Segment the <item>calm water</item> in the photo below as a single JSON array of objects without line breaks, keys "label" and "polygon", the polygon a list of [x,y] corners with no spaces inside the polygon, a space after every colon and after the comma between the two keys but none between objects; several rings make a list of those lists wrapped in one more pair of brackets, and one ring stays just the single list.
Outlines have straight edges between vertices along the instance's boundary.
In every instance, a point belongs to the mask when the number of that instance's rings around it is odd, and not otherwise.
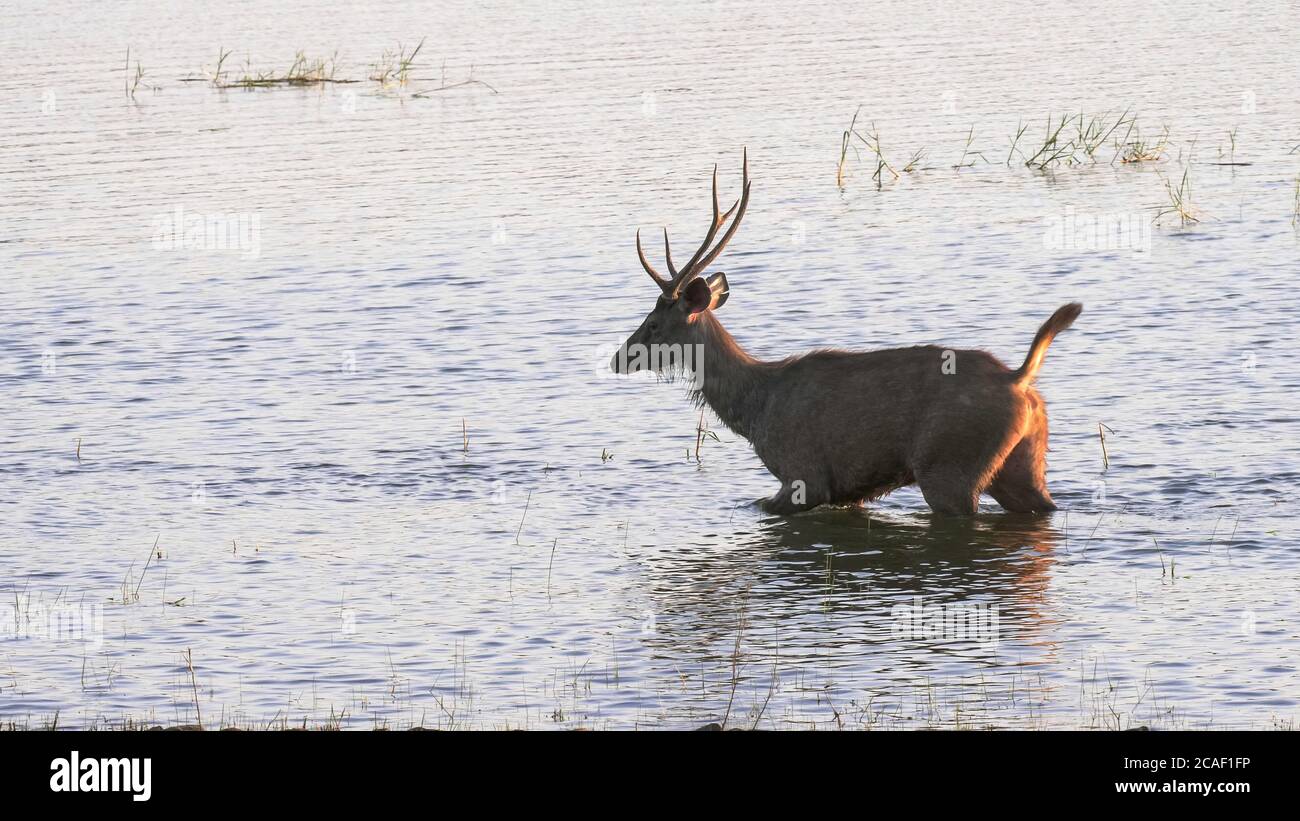
[{"label": "calm water", "polygon": [[[721,1],[614,11],[566,1],[536,9],[436,3],[195,10],[149,1],[49,15],[40,3],[14,2],[0,10],[0,396],[0,595],[0,719],[38,725],[58,713],[60,725],[341,723],[347,726],[690,728],[710,722],[769,727],[1290,727],[1300,709],[1297,500],[1300,376],[1293,365],[1299,237],[1293,225],[1300,125],[1296,4],[1242,3],[1229,10],[1134,15],[1132,5],[952,4],[927,16],[908,3],[751,8]],[[1062,511],[1044,519],[1005,516],[990,502],[976,522],[933,521],[914,488],[865,509],[768,520],[750,504],[776,487],[745,442],[720,427],[693,459],[699,418],[677,386],[605,374],[610,347],[634,328],[656,295],[633,254],[633,230],[670,224],[683,259],[707,223],[709,169],[718,162],[725,196],[738,189],[741,146],[748,146],[754,187],[748,218],[722,259],[733,293],[719,317],[754,354],[772,358],[820,345],[871,347],[926,343],[986,348],[1014,365],[1055,306],[1078,298],[1086,312],[1052,347],[1039,382],[1053,419],[1050,484]],[[1115,164],[1109,142],[1094,161],[1040,172],[1006,160],[1018,122],[1040,146],[1048,115],[1137,111],[1144,139],[1170,129],[1162,162]],[[288,68],[296,51],[337,58],[337,76],[365,79],[383,52],[427,38],[411,82],[223,91],[197,81],[227,48],[226,72]],[[916,170],[877,188],[865,150],[836,186],[841,134],[858,106],[896,169],[925,148]],[[1128,244],[1053,240],[1053,228],[1114,216],[1143,226]],[[1186,171],[1201,223],[1146,227]],[[232,231],[170,249],[157,236],[179,210]],[[925,630],[934,607],[979,619],[981,631]],[[48,627],[82,611],[92,614],[90,642]],[[416,97],[445,79],[485,81]],[[1105,470],[1097,424],[1109,425]]]}]

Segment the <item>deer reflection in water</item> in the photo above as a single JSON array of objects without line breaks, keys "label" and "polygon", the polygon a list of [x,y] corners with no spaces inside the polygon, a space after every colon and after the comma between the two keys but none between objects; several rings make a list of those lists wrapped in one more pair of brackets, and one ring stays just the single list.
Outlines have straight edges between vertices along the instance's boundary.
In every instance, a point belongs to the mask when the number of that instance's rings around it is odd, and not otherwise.
[{"label": "deer reflection in water", "polygon": [[766,519],[735,543],[654,564],[649,571],[655,630],[644,638],[670,655],[683,654],[703,663],[716,663],[732,652],[739,626],[757,646],[757,654],[778,653],[789,659],[825,655],[827,664],[862,670],[862,653],[880,656],[870,664],[885,672],[897,666],[891,659],[913,665],[928,655],[967,652],[970,644],[908,634],[899,639],[898,606],[974,606],[995,609],[1002,639],[1013,639],[1019,652],[1030,647],[1050,658],[1056,648],[1047,635],[1056,619],[1048,594],[1056,551],[1066,540],[1045,516],[1006,514],[958,518],[925,515],[891,516],[859,508],[825,509],[798,517]]}]

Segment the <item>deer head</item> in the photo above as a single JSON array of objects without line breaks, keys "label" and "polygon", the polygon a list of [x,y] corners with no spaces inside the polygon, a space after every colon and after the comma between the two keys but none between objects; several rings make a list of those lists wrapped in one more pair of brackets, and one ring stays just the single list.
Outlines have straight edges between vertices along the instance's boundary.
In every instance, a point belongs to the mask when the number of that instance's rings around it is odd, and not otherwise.
[{"label": "deer head", "polygon": [[[660,290],[654,307],[611,360],[610,368],[617,373],[629,373],[642,370],[669,371],[681,365],[682,351],[703,342],[699,327],[705,313],[720,308],[728,298],[728,286],[725,274],[720,272],[704,277],[703,272],[721,253],[736,231],[747,207],[750,190],[746,152],[743,163],[743,185],[741,198],[724,213],[719,208],[716,164],[713,173],[713,214],[711,224],[700,247],[680,270],[673,264],[667,228],[664,232],[665,261],[671,276],[664,278],[648,261],[642,248],[638,230],[636,245],[640,263]],[[715,246],[717,233],[734,213],[734,218]]]}]

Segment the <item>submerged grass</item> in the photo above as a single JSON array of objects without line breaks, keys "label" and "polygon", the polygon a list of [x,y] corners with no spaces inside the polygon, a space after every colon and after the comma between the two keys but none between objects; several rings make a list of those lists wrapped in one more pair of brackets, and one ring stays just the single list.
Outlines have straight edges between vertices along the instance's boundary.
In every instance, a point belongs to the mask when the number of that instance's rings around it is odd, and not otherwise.
[{"label": "submerged grass", "polygon": [[[363,81],[355,78],[339,76],[337,52],[327,57],[310,56],[300,49],[286,70],[255,70],[247,57],[242,72],[233,77],[227,70],[226,63],[231,54],[230,50],[219,48],[215,67],[201,76],[182,77],[182,82],[207,82],[219,89],[243,88],[248,89],[284,87],[312,87],[330,84],[355,84]],[[427,40],[422,39],[412,50],[399,43],[396,51],[386,49],[378,61],[371,64],[367,78],[385,88],[394,87],[401,88],[418,79],[412,75]],[[473,77],[473,67],[468,78],[459,82],[447,83],[446,66],[444,61],[440,84],[436,87],[419,90],[411,96],[420,97],[435,92],[471,86],[481,86],[496,94],[498,90],[486,82]],[[133,92],[128,78],[128,94]]]},{"label": "submerged grass", "polygon": [[917,165],[925,156],[927,152],[925,148],[921,148],[914,152],[911,158],[905,166],[901,169],[903,173],[911,173],[917,169]]},{"label": "submerged grass", "polygon": [[222,52],[211,83],[219,88],[263,88],[281,86],[313,86],[334,83],[354,83],[359,81],[335,78],[337,53],[326,58],[309,57],[300,49],[287,70],[282,73],[272,71],[253,71],[246,61],[244,72],[240,78],[232,81],[225,81],[221,66],[230,52]]},{"label": "submerged grass", "polygon": [[379,62],[373,65],[369,79],[385,86],[392,84],[403,86],[407,84],[411,68],[415,65],[415,61],[425,43],[425,38],[421,40],[410,54],[406,53],[406,48],[400,43],[396,52],[386,50],[381,57]]},{"label": "submerged grass", "polygon": [[840,159],[837,168],[837,186],[843,188],[846,169],[847,169],[848,153],[851,146],[851,138],[855,131],[856,121],[861,111],[861,105],[855,112],[847,129],[842,132]]},{"label": "submerged grass", "polygon": [[1013,157],[1017,151],[1017,144],[1028,128],[1028,125],[1021,123],[1018,127],[1017,133],[1013,136],[1005,164],[1009,166]]},{"label": "submerged grass", "polygon": [[[1205,218],[1192,204],[1191,184],[1187,168],[1196,163],[1196,137],[1175,145],[1166,124],[1156,134],[1143,133],[1136,113],[1127,107],[1120,113],[1049,115],[1040,138],[1029,139],[1030,125],[1021,120],[1010,138],[1004,164],[1009,167],[1017,160],[1031,170],[1047,172],[1057,168],[1105,162],[1104,151],[1109,145],[1109,164],[1132,165],[1173,161],[1172,150],[1177,147],[1176,164],[1184,169],[1177,185],[1162,176],[1167,202],[1154,208],[1156,224],[1175,216],[1182,227],[1200,222]],[[851,170],[851,159],[862,159],[862,147],[876,160],[872,178],[877,190],[882,189],[887,175],[898,181],[900,175],[885,157],[879,132],[874,124],[863,130],[857,124],[863,107],[859,105],[846,129],[842,130],[836,185],[843,190]],[[1237,160],[1238,127],[1226,132],[1227,142],[1219,145],[1218,160],[1198,164],[1221,166],[1247,166],[1253,163]],[[990,162],[982,151],[973,150],[974,125],[966,134],[961,156],[953,168],[958,170],[975,166],[980,159]],[[1290,218],[1293,225],[1300,230],[1300,177],[1297,177]],[[927,150],[923,147],[915,151],[900,172],[911,173],[918,170]],[[1300,145],[1294,145],[1288,153],[1300,152]]]},{"label": "submerged grass", "polygon": [[1149,162],[1157,162],[1164,159],[1169,142],[1169,128],[1165,126],[1159,136],[1154,139],[1143,138],[1135,125],[1121,145],[1118,156],[1119,162],[1127,164]]},{"label": "submerged grass", "polygon": [[1062,141],[1062,134],[1067,125],[1073,120],[1063,115],[1057,125],[1053,128],[1051,115],[1049,114],[1043,140],[1037,151],[1026,159],[1025,163],[1027,167],[1044,170],[1053,165],[1061,162],[1074,161],[1074,143],[1070,141]]},{"label": "submerged grass", "polygon": [[1200,217],[1191,204],[1191,188],[1187,169],[1185,169],[1177,188],[1166,178],[1164,183],[1169,199],[1169,203],[1158,208],[1154,219],[1157,223],[1165,217],[1174,216],[1178,217],[1180,225],[1186,226],[1200,221]]},{"label": "submerged grass", "polygon": [[[338,76],[338,51],[327,57],[309,56],[300,48],[286,70],[269,69],[252,69],[252,58],[244,58],[243,70],[237,75],[231,75],[225,64],[231,53],[228,49],[218,47],[216,66],[211,70],[204,70],[200,77],[181,77],[181,83],[206,82],[217,88],[263,88],[324,86],[328,84],[360,84],[360,79]],[[410,49],[399,43],[395,52],[388,48],[369,68],[367,78],[385,88],[403,88],[419,79],[412,74],[417,65],[416,59],[424,50],[425,38]],[[497,95],[497,88],[473,76],[473,65],[469,71],[469,77],[458,82],[447,83],[447,64],[443,61],[441,80],[437,86],[421,89],[410,96],[421,97],[456,88],[479,86]],[[133,85],[127,77],[126,95],[133,95]],[[130,69],[130,52],[127,52],[127,69]]]},{"label": "submerged grass", "polygon": [[[1136,125],[1136,115],[1127,108],[1114,118],[1107,112],[1091,116],[1082,111],[1076,115],[1064,115],[1053,125],[1053,118],[1049,115],[1043,138],[1037,151],[1027,157],[1022,153],[1027,167],[1044,170],[1060,165],[1073,165],[1097,161],[1099,152],[1108,142],[1112,144],[1115,152],[1112,161],[1122,153],[1123,140],[1113,138],[1120,128],[1126,128],[1124,140],[1130,137]],[[1017,153],[1017,145],[1027,129],[1022,125],[1013,139],[1007,162]]]},{"label": "submerged grass", "polygon": [[[134,101],[137,92],[143,84],[145,72],[137,57],[134,73],[131,69],[131,52],[128,46],[124,70],[125,74],[124,83],[124,90],[127,97]],[[159,90],[157,86],[150,86],[144,83],[144,87],[155,91]]]},{"label": "submerged grass", "polygon": [[[840,162],[837,171],[837,185],[843,188],[847,170],[849,148],[853,149],[855,157],[860,158],[859,143],[871,153],[875,160],[875,167],[872,176],[878,190],[883,187],[884,175],[886,171],[896,180],[900,175],[886,159],[881,144],[880,135],[873,123],[868,133],[864,134],[857,129],[856,123],[862,109],[859,105],[852,119],[849,126],[842,134]],[[910,171],[923,151],[923,148],[903,170]]]},{"label": "submerged grass", "polygon": [[[1011,138],[1004,164],[1010,166],[1017,156],[1027,168],[1044,171],[1057,167],[1097,161],[1102,148],[1110,143],[1114,150],[1112,161],[1136,162],[1157,159],[1163,156],[1164,142],[1152,144],[1132,139],[1137,117],[1129,108],[1116,116],[1106,113],[1090,116],[1085,113],[1048,116],[1042,137],[1025,145],[1030,126],[1022,121]],[[843,189],[849,171],[850,149],[860,158],[859,147],[864,147],[876,159],[872,178],[879,190],[888,171],[896,180],[899,175],[885,158],[879,133],[874,124],[865,133],[856,126],[862,109],[860,105],[848,126],[841,134],[841,147],[836,184]],[[975,166],[981,160],[988,165],[992,163],[983,151],[974,149],[974,124],[966,134],[961,156],[952,167],[958,170]],[[901,170],[906,174],[915,170],[926,152],[922,147]],[[1121,129],[1126,129],[1122,140],[1115,136]]]},{"label": "submerged grass", "polygon": [[973,142],[974,126],[973,124],[968,133],[961,158],[954,168],[960,169],[973,166],[975,162],[974,158],[967,162],[967,157],[977,157],[983,160],[987,163],[988,161],[981,151],[971,151],[971,146]]}]

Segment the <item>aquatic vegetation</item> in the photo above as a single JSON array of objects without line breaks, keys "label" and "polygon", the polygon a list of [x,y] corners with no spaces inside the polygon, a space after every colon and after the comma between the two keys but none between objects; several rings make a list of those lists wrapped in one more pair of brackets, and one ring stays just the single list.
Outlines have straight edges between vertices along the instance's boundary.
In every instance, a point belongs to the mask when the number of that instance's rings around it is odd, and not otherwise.
[{"label": "aquatic vegetation", "polygon": [[[243,88],[304,87],[323,86],[329,84],[355,84],[363,81],[354,78],[339,76],[337,51],[328,57],[310,57],[302,50],[298,50],[286,71],[254,69],[247,58],[242,71],[236,78],[231,76],[225,65],[232,51],[219,48],[215,67],[199,76],[182,77],[180,82],[206,82],[219,89]],[[384,87],[404,87],[416,79],[412,74],[426,41],[422,39],[411,51],[399,43],[397,51],[385,50],[378,61],[372,64],[366,77]],[[494,94],[499,91],[488,83],[473,76],[473,66],[468,79],[448,84],[446,77],[446,66],[444,61],[440,85],[414,92],[411,97],[423,97],[436,92],[475,85],[484,87]],[[128,95],[133,92],[128,79]]]},{"label": "aquatic vegetation", "polygon": [[917,169],[917,165],[926,155],[926,148],[921,148],[916,151],[906,165],[902,169],[902,173],[911,173]]},{"label": "aquatic vegetation", "polygon": [[[1099,162],[1105,146],[1111,147],[1110,164],[1131,165],[1162,162],[1171,159],[1172,144],[1169,126],[1165,124],[1156,135],[1143,134],[1136,114],[1126,107],[1117,117],[1106,113],[1091,116],[1085,113],[1048,117],[1041,137],[1032,141],[1025,139],[1031,127],[1022,120],[1012,135],[1004,163],[1009,168],[1016,157],[1028,168],[1041,171]],[[857,125],[862,109],[859,105],[848,126],[841,134],[841,147],[835,184],[843,190],[850,170],[850,153],[860,160],[862,147],[876,160],[872,178],[878,191],[883,188],[886,172],[896,180],[901,176],[885,157],[879,132],[874,123],[865,130]],[[1156,208],[1155,223],[1174,216],[1184,226],[1200,222],[1204,216],[1191,205],[1191,187],[1187,168],[1196,161],[1197,138],[1193,137],[1178,144],[1176,163],[1185,169],[1178,183],[1163,178],[1167,202]],[[1227,142],[1218,147],[1218,161],[1201,161],[1203,165],[1226,166],[1247,166],[1253,163],[1236,159],[1238,128],[1226,131]],[[960,159],[951,167],[957,170],[974,167],[979,159],[991,164],[982,151],[973,150],[974,130],[972,125],[966,134]],[[920,169],[928,150],[924,147],[914,151],[900,172],[910,174]],[[1292,224],[1300,229],[1300,178],[1297,179],[1291,217]],[[1300,153],[1300,145],[1294,145],[1288,153]]]},{"label": "aquatic vegetation", "polygon": [[[124,87],[126,96],[134,100],[137,92],[141,86],[145,76],[145,72],[137,58],[136,62],[134,74],[131,70],[131,53],[128,46],[125,64],[125,72]],[[144,87],[157,91],[159,87],[153,86],[148,86],[147,83]]]},{"label": "aquatic vegetation", "polygon": [[1086,127],[1083,113],[1079,115],[1076,137],[1075,141],[1088,158],[1092,159],[1100,147],[1105,144],[1120,127],[1127,125],[1132,128],[1136,121],[1136,116],[1130,116],[1130,110],[1126,108],[1113,123],[1108,123],[1108,115],[1104,114],[1087,120]]},{"label": "aquatic vegetation", "polygon": [[1019,141],[1028,128],[1027,124],[1019,123],[1017,132],[1012,139],[1010,148],[1008,152],[1007,159],[1005,164],[1009,166],[1014,155]]},{"label": "aquatic vegetation", "polygon": [[[1055,126],[1049,115],[1042,144],[1036,152],[1024,160],[1027,167],[1044,170],[1057,165],[1074,165],[1088,161],[1095,162],[1099,151],[1121,127],[1127,126],[1125,141],[1136,126],[1136,116],[1127,108],[1112,121],[1109,113],[1089,116],[1082,112],[1077,115],[1063,116]],[[1014,138],[1008,157],[1008,165],[1025,130],[1025,126],[1021,126]],[[1118,157],[1122,141],[1116,140],[1114,145]],[[1067,137],[1066,128],[1073,123],[1073,134]]]},{"label": "aquatic vegetation", "polygon": [[221,79],[219,62],[218,74],[213,78],[213,84],[219,88],[259,88],[281,86],[311,86],[332,83],[354,83],[359,81],[348,79],[339,79],[335,78],[337,54],[326,58],[309,57],[300,49],[287,70],[282,74],[271,71],[252,71],[246,63],[245,72],[239,79],[227,82]]},{"label": "aquatic vegetation", "polygon": [[1169,142],[1169,130],[1166,125],[1159,136],[1154,140],[1143,138],[1136,125],[1119,145],[1118,160],[1123,163],[1157,162],[1164,158]]},{"label": "aquatic vegetation", "polygon": [[[881,145],[880,137],[873,122],[870,132],[865,135],[856,129],[856,122],[861,110],[860,105],[853,117],[848,128],[843,132],[840,161],[837,173],[837,184],[842,188],[846,169],[849,148],[853,148],[855,156],[860,157],[857,147],[853,142],[854,138],[875,156],[876,165],[872,176],[878,190],[883,186],[883,172],[888,171],[894,179],[898,179],[899,175],[885,158]],[[914,156],[914,161],[918,158]]]},{"label": "aquatic vegetation", "polygon": [[440,82],[437,87],[422,89],[411,95],[416,98],[423,98],[438,92],[472,86],[480,86],[485,88],[493,94],[500,93],[497,89],[485,81],[478,79],[474,77],[474,66],[470,67],[469,78],[458,82],[448,83],[446,79],[446,65],[444,60]]},{"label": "aquatic vegetation", "polygon": [[1061,142],[1061,135],[1070,120],[1062,116],[1060,122],[1053,129],[1051,116],[1049,114],[1045,135],[1041,144],[1037,151],[1026,159],[1025,163],[1027,167],[1043,170],[1054,164],[1073,158],[1073,142]]},{"label": "aquatic vegetation", "polygon": [[[1110,142],[1114,147],[1113,163],[1116,159],[1126,162],[1147,161],[1161,158],[1167,139],[1167,129],[1162,140],[1153,144],[1132,138],[1136,127],[1136,115],[1127,108],[1116,117],[1106,113],[1090,116],[1084,113],[1048,117],[1042,138],[1021,150],[1030,126],[1022,121],[1011,138],[1004,165],[1010,166],[1017,155],[1029,169],[1042,170],[1097,161],[1100,150]],[[850,148],[859,157],[858,145],[866,148],[876,160],[872,178],[878,189],[882,186],[886,170],[898,179],[898,174],[885,158],[878,131],[874,125],[865,133],[855,125],[862,109],[860,105],[846,130],[842,131],[840,158],[837,167],[837,185],[843,188],[849,167]],[[984,152],[973,148],[975,126],[971,125],[966,134],[960,158],[952,167],[958,169],[974,167],[979,160],[992,164]],[[916,151],[902,170],[905,174],[915,170],[927,151],[923,148]],[[1121,128],[1126,128],[1124,139],[1113,139]]]},{"label": "aquatic vegetation", "polygon": [[1199,217],[1191,204],[1191,189],[1187,171],[1185,169],[1180,182],[1176,188],[1167,178],[1164,183],[1169,199],[1169,203],[1158,208],[1154,221],[1158,223],[1163,218],[1169,216],[1177,216],[1181,225],[1186,225],[1199,222]]},{"label": "aquatic vegetation", "polygon": [[977,157],[984,160],[987,164],[987,159],[982,152],[976,151],[971,151],[971,146],[973,142],[974,126],[972,125],[968,133],[961,158],[954,167],[958,169],[972,166],[976,163],[974,159],[967,163],[967,157]]},{"label": "aquatic vegetation", "polygon": [[1293,227],[1300,227],[1300,175],[1297,175],[1294,192],[1293,210],[1292,223]]},{"label": "aquatic vegetation", "polygon": [[424,45],[426,39],[422,39],[410,54],[407,54],[405,47],[399,44],[397,52],[385,50],[378,63],[373,64],[369,79],[386,86],[390,84],[405,86],[409,78],[409,73],[414,64],[417,57]]}]

